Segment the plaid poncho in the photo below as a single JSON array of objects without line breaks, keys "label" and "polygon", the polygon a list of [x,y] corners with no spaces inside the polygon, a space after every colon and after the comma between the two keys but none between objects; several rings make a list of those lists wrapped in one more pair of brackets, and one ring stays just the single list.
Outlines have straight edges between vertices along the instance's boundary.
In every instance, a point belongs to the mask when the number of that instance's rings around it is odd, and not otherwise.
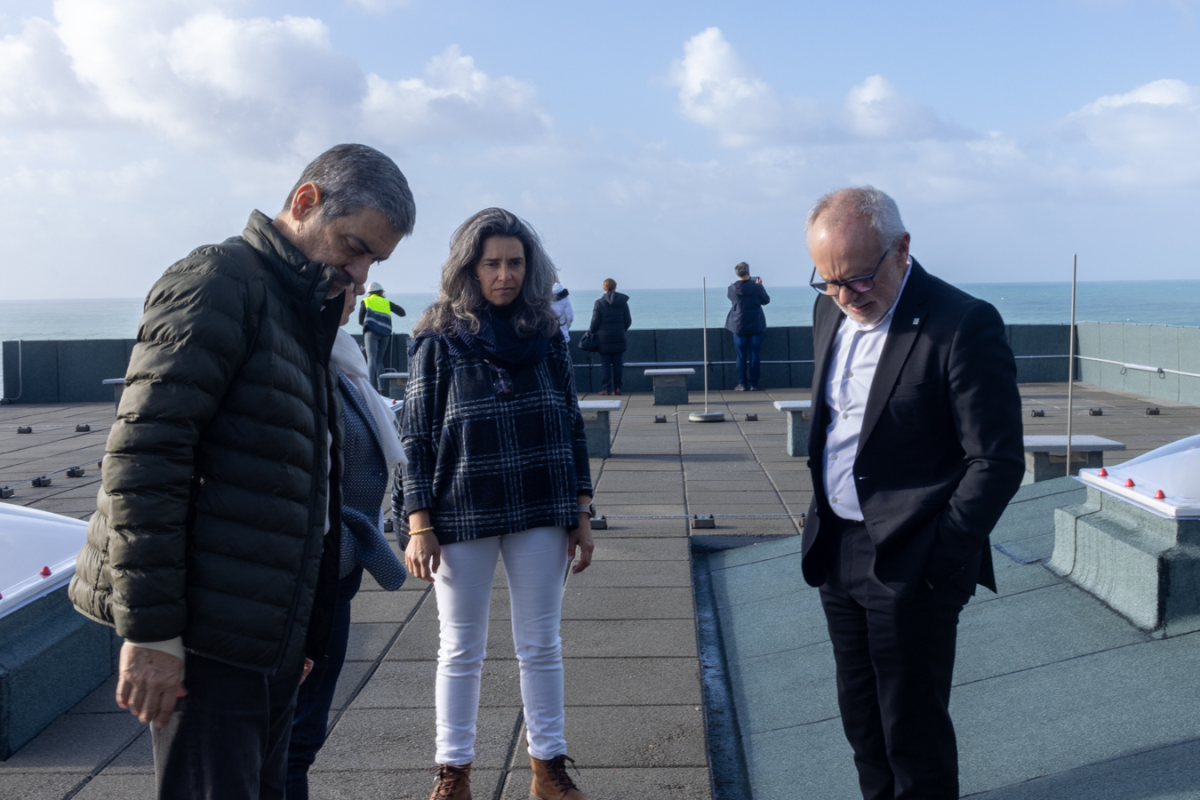
[{"label": "plaid poncho", "polygon": [[402,420],[402,439],[408,460],[403,486],[404,514],[429,508],[437,539],[444,544],[552,526],[574,529],[578,524],[577,495],[592,493],[587,447],[568,346],[559,333],[550,342],[544,359],[531,366],[506,366],[515,388],[511,397],[497,397],[493,390],[494,374],[482,358],[471,355],[452,356],[440,338],[423,339],[410,357],[408,382]]}]

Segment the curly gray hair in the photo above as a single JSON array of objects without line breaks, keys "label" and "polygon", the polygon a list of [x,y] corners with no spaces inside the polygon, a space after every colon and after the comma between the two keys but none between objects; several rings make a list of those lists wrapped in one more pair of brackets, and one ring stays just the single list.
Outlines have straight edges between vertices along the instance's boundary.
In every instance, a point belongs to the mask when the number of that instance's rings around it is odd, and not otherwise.
[{"label": "curly gray hair", "polygon": [[527,337],[539,332],[549,337],[560,330],[559,318],[551,306],[553,299],[553,286],[557,279],[556,269],[531,225],[510,212],[499,208],[488,208],[470,217],[456,230],[451,239],[449,256],[443,266],[438,298],[426,310],[413,328],[413,336],[425,331],[441,333],[452,331],[456,320],[466,322],[471,333],[478,333],[481,327],[480,314],[488,305],[473,271],[481,259],[485,239],[495,236],[519,238],[524,248],[526,267],[521,292],[516,302],[522,302],[522,306],[512,318],[512,325],[518,336]]}]

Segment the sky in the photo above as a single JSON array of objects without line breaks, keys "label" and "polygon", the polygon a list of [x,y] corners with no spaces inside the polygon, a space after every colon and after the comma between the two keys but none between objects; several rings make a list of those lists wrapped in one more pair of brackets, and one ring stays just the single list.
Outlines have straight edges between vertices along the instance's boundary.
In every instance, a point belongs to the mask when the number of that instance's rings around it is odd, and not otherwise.
[{"label": "sky", "polygon": [[392,292],[434,292],[453,229],[479,209],[498,204],[525,218],[539,231],[567,287],[592,291],[611,276],[622,290],[724,284],[742,260],[769,285],[802,285],[812,273],[803,232],[805,213],[825,191],[868,183],[894,196],[912,238],[912,252],[928,270],[955,283],[1069,280],[1072,255],[1079,254],[1080,280],[1200,279],[1195,237],[1200,201],[1200,0],[973,0],[969,2],[708,2],[704,0],[583,3],[458,0],[7,0],[0,8],[0,299],[142,297],[165,268],[195,247],[239,234],[252,208],[275,215],[305,164],[333,143],[361,141],[389,153],[408,177],[417,203],[417,230],[371,275]]}]

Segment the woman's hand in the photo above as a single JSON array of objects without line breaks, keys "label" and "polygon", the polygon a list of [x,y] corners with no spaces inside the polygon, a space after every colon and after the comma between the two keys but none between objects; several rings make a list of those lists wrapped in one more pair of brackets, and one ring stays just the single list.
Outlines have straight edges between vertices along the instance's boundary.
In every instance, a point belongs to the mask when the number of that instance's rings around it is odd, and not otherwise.
[{"label": "woman's hand", "polygon": [[405,565],[411,575],[422,580],[432,583],[434,574],[440,565],[440,545],[432,531],[411,536],[408,546],[405,551]]},{"label": "woman's hand", "polygon": [[[405,565],[409,573],[419,579],[432,583],[434,574],[440,565],[440,545],[432,529],[421,533],[410,534],[410,539],[405,551]],[[409,515],[410,531],[418,531],[430,527],[430,516],[428,510],[420,510]]]},{"label": "woman's hand", "polygon": [[574,561],[577,547],[579,551],[579,563],[572,567],[571,572],[577,574],[587,568],[591,563],[594,547],[590,523],[591,517],[586,513],[580,513],[579,518],[579,526],[570,532],[568,538],[568,552],[569,562]]}]

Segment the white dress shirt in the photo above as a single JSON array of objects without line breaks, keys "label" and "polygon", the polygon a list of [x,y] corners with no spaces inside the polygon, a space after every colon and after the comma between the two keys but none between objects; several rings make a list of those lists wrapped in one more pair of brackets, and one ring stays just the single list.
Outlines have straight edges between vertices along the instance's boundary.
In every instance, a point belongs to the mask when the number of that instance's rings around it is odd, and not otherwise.
[{"label": "white dress shirt", "polygon": [[883,318],[872,325],[861,325],[847,316],[843,319],[835,338],[825,376],[825,401],[830,410],[831,421],[826,430],[826,440],[823,456],[823,481],[826,495],[834,512],[843,519],[858,521],[864,520],[855,483],[854,466],[869,393],[888,334],[896,305],[902,295],[911,271],[911,257],[903,281],[895,302]]}]

